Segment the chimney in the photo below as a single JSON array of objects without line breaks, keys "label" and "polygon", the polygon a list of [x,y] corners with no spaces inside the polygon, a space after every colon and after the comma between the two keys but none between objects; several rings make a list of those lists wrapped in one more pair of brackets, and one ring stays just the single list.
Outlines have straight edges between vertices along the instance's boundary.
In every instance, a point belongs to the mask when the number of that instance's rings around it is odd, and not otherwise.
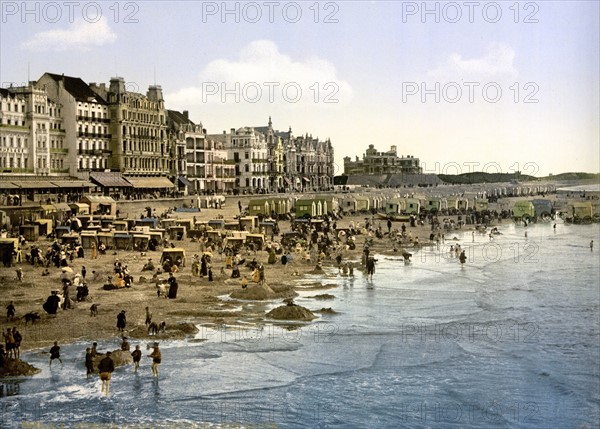
[{"label": "chimney", "polygon": [[184,117],[187,119],[189,119],[189,111],[185,110],[182,112]]},{"label": "chimney", "polygon": [[232,135],[236,134],[235,133],[235,129],[233,128],[230,129]]}]

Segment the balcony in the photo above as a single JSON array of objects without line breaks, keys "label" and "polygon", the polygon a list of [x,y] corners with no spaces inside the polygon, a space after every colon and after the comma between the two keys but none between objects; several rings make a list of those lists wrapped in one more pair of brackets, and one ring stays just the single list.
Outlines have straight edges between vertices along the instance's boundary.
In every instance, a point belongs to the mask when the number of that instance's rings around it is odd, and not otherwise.
[{"label": "balcony", "polygon": [[68,154],[69,150],[66,148],[50,148],[50,153],[61,154]]},{"label": "balcony", "polygon": [[1,172],[6,173],[18,173],[16,174],[25,173],[33,173],[34,171],[34,169],[26,168],[6,167],[2,169]]},{"label": "balcony", "polygon": [[86,121],[100,123],[110,123],[110,119],[108,118],[93,117],[82,115],[78,115],[77,118],[78,121]]},{"label": "balcony", "polygon": [[82,132],[78,132],[78,137],[91,138],[104,138],[109,139],[113,136],[110,134],[98,133]]},{"label": "balcony", "polygon": [[4,128],[9,129],[21,131],[28,131],[29,129],[29,127],[25,126],[12,125],[4,124],[0,124],[0,128]]},{"label": "balcony", "polygon": [[98,149],[79,149],[78,152],[79,155],[84,155],[101,156],[106,153],[112,153],[111,151]]}]

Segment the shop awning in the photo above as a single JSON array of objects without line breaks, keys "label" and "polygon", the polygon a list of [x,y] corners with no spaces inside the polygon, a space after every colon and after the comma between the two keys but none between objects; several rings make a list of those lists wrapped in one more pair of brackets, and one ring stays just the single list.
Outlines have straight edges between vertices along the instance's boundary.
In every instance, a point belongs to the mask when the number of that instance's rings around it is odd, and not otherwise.
[{"label": "shop awning", "polygon": [[310,182],[310,179],[306,177],[303,177],[303,180],[307,182]]},{"label": "shop awning", "polygon": [[18,188],[20,187],[15,184],[10,182],[0,181],[0,189],[20,189]]},{"label": "shop awning", "polygon": [[28,180],[24,180],[14,184],[17,184],[20,188],[25,189],[55,189],[58,187],[57,186],[48,181],[38,181]]},{"label": "shop awning", "polygon": [[293,185],[292,181],[289,178],[285,177],[284,179],[287,184],[291,186]]},{"label": "shop awning", "polygon": [[172,188],[175,186],[168,178],[164,177],[126,177],[126,179],[134,188],[139,189],[157,189]]},{"label": "shop awning", "polygon": [[83,197],[82,201],[83,200],[88,203],[108,204],[112,204],[117,202],[110,196],[90,195],[86,195],[88,196]]},{"label": "shop awning", "polygon": [[179,176],[178,179],[179,182],[183,184],[183,185],[187,187],[194,188],[194,185],[184,176]]},{"label": "shop awning", "polygon": [[77,181],[65,180],[63,181],[52,181],[51,183],[57,186],[57,187],[66,188],[89,188],[97,186],[87,181]]},{"label": "shop awning", "polygon": [[90,180],[92,180],[96,183],[103,187],[112,188],[131,188],[132,186],[122,175],[120,172],[98,172],[90,174]]}]

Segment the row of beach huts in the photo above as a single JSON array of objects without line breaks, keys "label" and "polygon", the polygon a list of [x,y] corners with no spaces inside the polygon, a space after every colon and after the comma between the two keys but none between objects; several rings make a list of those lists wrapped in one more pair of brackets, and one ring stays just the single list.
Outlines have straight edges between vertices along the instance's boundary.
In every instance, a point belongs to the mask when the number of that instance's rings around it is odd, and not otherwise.
[{"label": "row of beach huts", "polygon": [[[480,212],[490,210],[490,200],[494,201],[502,197],[507,197],[536,195],[537,192],[551,192],[553,189],[523,187],[501,188],[478,192],[467,192],[457,195],[439,196],[391,193],[374,191],[359,193],[313,195],[301,197],[269,197],[250,200],[248,207],[248,214],[267,216],[293,214],[297,217],[316,217],[333,212],[340,212],[344,214],[365,213],[384,213],[390,215],[429,213],[461,214],[472,210]],[[551,214],[553,210],[544,206],[541,201],[551,205],[551,200],[539,200],[535,203],[540,216],[545,209]],[[512,207],[502,207],[508,210]]]}]

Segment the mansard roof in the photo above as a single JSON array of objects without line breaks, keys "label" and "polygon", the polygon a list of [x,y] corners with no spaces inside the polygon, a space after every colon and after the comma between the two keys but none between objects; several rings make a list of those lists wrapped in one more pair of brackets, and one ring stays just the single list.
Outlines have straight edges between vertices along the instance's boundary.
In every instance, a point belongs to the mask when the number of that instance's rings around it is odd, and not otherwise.
[{"label": "mansard roof", "polygon": [[50,73],[45,74],[58,83],[62,80],[64,85],[65,90],[69,92],[77,101],[88,102],[92,102],[105,105],[108,104],[102,97],[91,90],[88,84],[87,84],[80,78]]},{"label": "mansard roof", "polygon": [[167,110],[168,115],[171,120],[176,123],[183,124],[188,124],[193,126],[197,125],[182,113],[178,111],[172,110]]}]

